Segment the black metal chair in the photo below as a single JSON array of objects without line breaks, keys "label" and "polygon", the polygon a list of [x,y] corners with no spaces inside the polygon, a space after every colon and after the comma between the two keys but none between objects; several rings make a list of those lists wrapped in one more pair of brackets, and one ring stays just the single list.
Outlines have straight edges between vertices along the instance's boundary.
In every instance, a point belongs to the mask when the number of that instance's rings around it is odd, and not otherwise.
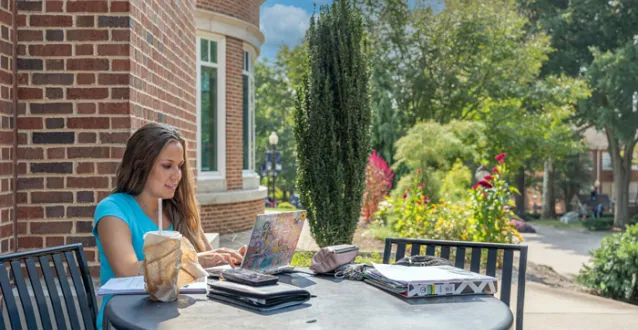
[{"label": "black metal chair", "polygon": [[455,248],[455,266],[459,268],[465,268],[466,254],[466,249],[471,249],[470,270],[479,274],[481,267],[481,258],[483,251],[487,249],[487,258],[485,274],[489,276],[496,276],[497,261],[498,251],[503,250],[503,263],[500,296],[501,300],[509,307],[511,290],[514,252],[519,250],[518,283],[516,313],[516,329],[521,330],[523,326],[523,318],[525,287],[525,278],[527,259],[527,245],[485,243],[458,241],[426,240],[414,239],[386,238],[385,245],[383,263],[388,265],[392,254],[393,246],[396,246],[395,263],[406,255],[406,246],[411,244],[410,255],[421,255],[421,249],[425,246],[425,255],[435,256],[436,248],[440,247],[440,257],[450,260],[451,248]]},{"label": "black metal chair", "polygon": [[[90,275],[82,245],[78,244],[68,245],[31,251],[0,255],[0,286],[4,303],[6,307],[11,329],[22,329],[21,313],[27,329],[81,329],[80,321],[85,329],[95,329],[97,306],[93,283]],[[50,315],[46,298],[41,283],[41,273],[47,288],[53,315]],[[37,312],[30,296],[29,287],[30,285],[37,304]],[[14,286],[22,308],[19,310],[14,292]],[[0,325],[4,329],[5,321],[0,312]],[[81,311],[77,311],[74,299],[74,292]],[[68,274],[70,274],[74,289],[71,288]],[[61,297],[66,307],[66,314],[64,314]],[[29,281],[25,278],[24,266],[28,275]],[[62,294],[58,292],[57,284],[61,288]],[[11,271],[9,277],[6,263]],[[37,322],[36,315],[39,316],[40,323]],[[56,274],[52,271],[51,263]],[[66,319],[71,325],[67,326]]]}]

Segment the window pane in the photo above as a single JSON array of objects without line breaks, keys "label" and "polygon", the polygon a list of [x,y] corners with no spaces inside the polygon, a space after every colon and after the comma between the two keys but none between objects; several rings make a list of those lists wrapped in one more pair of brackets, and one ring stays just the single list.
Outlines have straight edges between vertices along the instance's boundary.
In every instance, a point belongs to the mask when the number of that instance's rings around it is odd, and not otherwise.
[{"label": "window pane", "polygon": [[246,51],[244,51],[244,65],[243,70],[245,71],[249,71],[249,53]]},{"label": "window pane", "polygon": [[203,66],[201,68],[201,89],[200,93],[201,103],[201,167],[201,172],[213,171],[217,171],[217,131],[216,127],[217,119],[217,69]]},{"label": "window pane", "polygon": [[210,41],[210,50],[211,58],[210,62],[215,63],[217,63],[217,43],[213,41]]},{"label": "window pane", "polygon": [[250,115],[249,106],[249,91],[250,93],[249,84],[249,80],[247,75],[243,75],[243,169],[246,170],[250,169],[249,157],[250,151],[250,145],[249,134],[250,126],[249,113]]},{"label": "window pane", "polygon": [[209,53],[208,40],[202,39],[200,39],[200,57],[201,61],[208,62],[209,58]]}]

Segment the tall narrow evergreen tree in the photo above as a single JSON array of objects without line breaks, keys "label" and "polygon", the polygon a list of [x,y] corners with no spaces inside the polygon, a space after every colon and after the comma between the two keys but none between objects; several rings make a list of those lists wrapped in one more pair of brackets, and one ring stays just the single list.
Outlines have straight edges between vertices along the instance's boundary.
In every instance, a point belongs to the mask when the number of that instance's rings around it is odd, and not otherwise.
[{"label": "tall narrow evergreen tree", "polygon": [[313,14],[306,37],[308,44],[308,60],[303,80],[297,94],[294,131],[297,142],[298,186],[302,203],[307,210],[311,232],[320,247],[351,242],[361,211],[362,196],[365,186],[365,171],[370,150],[370,110],[368,92],[368,67],[364,49],[364,30],[360,13],[350,0],[335,0],[331,6],[321,6],[318,19]]}]

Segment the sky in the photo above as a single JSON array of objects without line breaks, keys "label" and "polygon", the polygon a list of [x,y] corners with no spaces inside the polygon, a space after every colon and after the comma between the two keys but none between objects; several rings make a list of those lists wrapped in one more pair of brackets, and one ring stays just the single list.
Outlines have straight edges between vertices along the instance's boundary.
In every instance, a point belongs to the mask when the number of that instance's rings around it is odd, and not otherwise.
[{"label": "sky", "polygon": [[[260,60],[265,58],[274,59],[278,49],[282,43],[287,45],[293,47],[303,40],[307,28],[309,24],[309,20],[317,6],[316,10],[318,11],[320,5],[331,4],[333,0],[267,0],[260,8],[260,28],[265,37],[265,42],[261,49]],[[417,1],[411,0],[409,2],[411,6]],[[429,0],[437,3],[441,0]]]},{"label": "sky", "polygon": [[260,28],[265,37],[265,42],[261,49],[260,59],[267,58],[272,60],[275,56],[277,51],[282,43],[292,47],[296,46],[303,38],[308,27],[309,21],[314,9],[316,3],[318,11],[318,6],[332,3],[332,0],[267,0],[260,8]]}]

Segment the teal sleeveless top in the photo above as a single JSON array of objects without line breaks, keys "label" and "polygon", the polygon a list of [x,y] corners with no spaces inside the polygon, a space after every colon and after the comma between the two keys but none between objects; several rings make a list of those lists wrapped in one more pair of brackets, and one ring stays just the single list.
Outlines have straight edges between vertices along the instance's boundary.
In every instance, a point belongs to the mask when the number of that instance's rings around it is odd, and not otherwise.
[{"label": "teal sleeveless top", "polygon": [[[115,276],[114,273],[102,247],[97,230],[97,225],[102,218],[106,216],[112,216],[121,220],[127,224],[131,233],[131,243],[136,254],[138,261],[144,261],[143,245],[144,243],[144,234],[150,231],[157,231],[159,228],[144,212],[132,195],[125,193],[116,193],[107,197],[100,202],[97,207],[94,214],[94,222],[92,232],[96,240],[100,263],[100,276],[102,285]],[[96,322],[96,326],[98,330],[102,329],[103,316],[104,308],[111,296],[104,296]],[[167,230],[173,230],[173,225]]]}]

